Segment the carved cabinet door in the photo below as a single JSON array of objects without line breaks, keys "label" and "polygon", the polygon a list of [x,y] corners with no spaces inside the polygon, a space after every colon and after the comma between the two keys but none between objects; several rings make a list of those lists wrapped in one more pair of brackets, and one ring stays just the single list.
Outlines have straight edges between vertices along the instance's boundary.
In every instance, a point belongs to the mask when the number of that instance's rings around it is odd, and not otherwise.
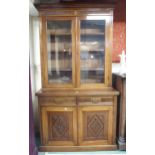
[{"label": "carved cabinet door", "polygon": [[77,144],[77,111],[75,107],[62,107],[48,106],[46,107],[42,107],[41,110],[41,121],[42,125],[40,126],[44,127],[40,130],[42,130],[42,143],[43,145],[56,146],[73,146]]},{"label": "carved cabinet door", "polygon": [[79,137],[78,140],[79,145],[97,145],[112,144],[113,132],[113,107],[111,106],[80,106],[78,109],[78,130],[79,128],[78,137]]}]

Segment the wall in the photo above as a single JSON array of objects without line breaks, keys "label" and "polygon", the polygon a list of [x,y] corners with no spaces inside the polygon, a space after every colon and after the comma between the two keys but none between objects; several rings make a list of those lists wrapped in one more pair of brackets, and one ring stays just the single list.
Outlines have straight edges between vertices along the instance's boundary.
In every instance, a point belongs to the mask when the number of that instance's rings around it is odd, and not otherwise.
[{"label": "wall", "polygon": [[35,94],[41,87],[41,75],[40,58],[40,48],[39,41],[40,43],[39,36],[39,17],[29,16],[29,42],[30,60],[30,65],[31,79],[32,99],[33,107],[34,119],[35,129],[37,133],[39,129],[38,116],[38,109],[37,96],[36,98]]},{"label": "wall", "polygon": [[113,38],[113,49],[112,58],[113,62],[114,62],[118,63],[120,60],[121,59],[117,56],[123,51],[121,50],[125,50],[126,52],[126,0],[117,0],[117,4],[115,9],[114,12],[114,17]]}]

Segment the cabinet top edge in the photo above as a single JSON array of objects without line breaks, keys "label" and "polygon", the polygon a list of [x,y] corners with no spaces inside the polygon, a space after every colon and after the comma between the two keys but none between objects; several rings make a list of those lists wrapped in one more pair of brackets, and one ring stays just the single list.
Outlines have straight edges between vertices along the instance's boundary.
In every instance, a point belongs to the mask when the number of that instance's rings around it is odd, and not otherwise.
[{"label": "cabinet top edge", "polygon": [[89,8],[105,8],[114,9],[116,4],[115,3],[113,4],[106,4],[108,3],[104,4],[100,3],[102,4],[95,3],[91,4],[86,3],[70,4],[58,4],[42,3],[35,3],[34,5],[39,11],[49,9],[74,9]]}]

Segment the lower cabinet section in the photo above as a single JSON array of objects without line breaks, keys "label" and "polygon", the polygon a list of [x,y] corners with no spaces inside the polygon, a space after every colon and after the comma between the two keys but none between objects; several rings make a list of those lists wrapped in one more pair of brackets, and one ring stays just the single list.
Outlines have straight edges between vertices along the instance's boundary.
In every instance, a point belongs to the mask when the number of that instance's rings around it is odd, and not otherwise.
[{"label": "lower cabinet section", "polygon": [[41,134],[41,151],[68,151],[101,150],[112,150],[116,149],[115,137],[116,115],[116,96],[106,97],[101,97],[60,97],[39,97],[40,120],[41,120],[40,124]]},{"label": "lower cabinet section", "polygon": [[112,133],[113,115],[113,108],[110,106],[86,106],[88,107],[83,106],[78,108],[78,117],[79,135],[79,145],[97,145],[112,144]]},{"label": "lower cabinet section", "polygon": [[42,126],[41,124],[42,130],[42,138],[43,136],[42,142],[44,145],[61,146],[72,146],[77,144],[77,115],[76,108],[74,107],[56,107],[48,106],[46,107],[42,107],[41,110]]}]

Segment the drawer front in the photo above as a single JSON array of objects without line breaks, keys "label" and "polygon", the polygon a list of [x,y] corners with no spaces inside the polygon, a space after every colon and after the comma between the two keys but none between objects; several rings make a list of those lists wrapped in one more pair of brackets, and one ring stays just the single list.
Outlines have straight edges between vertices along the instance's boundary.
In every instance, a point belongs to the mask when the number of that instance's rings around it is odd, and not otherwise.
[{"label": "drawer front", "polygon": [[43,97],[39,98],[39,104],[42,105],[54,105],[58,106],[61,105],[59,106],[66,105],[76,105],[76,98],[74,97]]},{"label": "drawer front", "polygon": [[78,97],[77,99],[78,105],[109,105],[109,106],[113,105],[113,97],[98,97],[94,96],[92,97]]}]

